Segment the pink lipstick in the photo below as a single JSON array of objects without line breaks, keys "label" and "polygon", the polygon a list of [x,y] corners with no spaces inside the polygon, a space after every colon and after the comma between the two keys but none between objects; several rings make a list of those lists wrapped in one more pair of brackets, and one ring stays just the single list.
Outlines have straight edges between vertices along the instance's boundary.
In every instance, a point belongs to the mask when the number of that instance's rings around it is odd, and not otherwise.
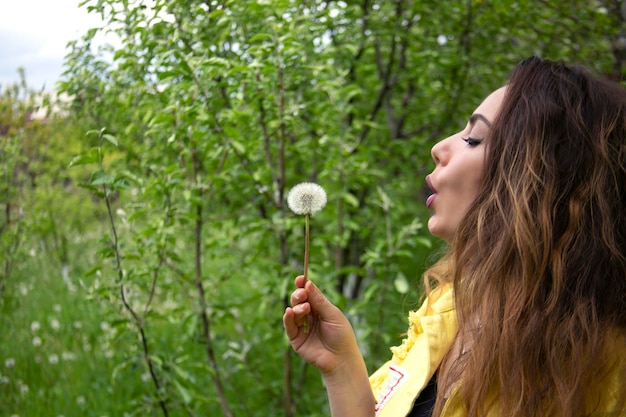
[{"label": "pink lipstick", "polygon": [[430,176],[426,176],[425,180],[428,187],[434,192],[427,198],[426,203],[426,207],[429,209],[435,199],[437,194],[436,190],[432,184],[431,179],[430,181]]}]

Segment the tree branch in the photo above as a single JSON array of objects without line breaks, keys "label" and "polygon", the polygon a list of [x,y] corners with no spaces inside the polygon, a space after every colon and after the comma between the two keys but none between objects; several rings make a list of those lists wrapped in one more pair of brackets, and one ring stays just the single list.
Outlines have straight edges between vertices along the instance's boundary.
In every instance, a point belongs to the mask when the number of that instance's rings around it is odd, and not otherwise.
[{"label": "tree branch", "polygon": [[199,313],[202,325],[203,337],[206,344],[206,353],[208,361],[213,370],[212,378],[218,395],[222,411],[225,417],[233,417],[233,414],[229,407],[222,379],[220,368],[216,358],[211,329],[211,321],[208,316],[207,309],[206,295],[203,282],[202,259],[202,232],[204,224],[203,209],[202,203],[204,191],[198,180],[201,165],[198,156],[198,150],[194,143],[192,150],[192,175],[198,196],[198,202],[196,205],[196,216],[194,236],[194,258],[195,284],[197,292],[200,311]]},{"label": "tree branch", "polygon": [[[106,184],[102,184],[102,188],[112,235],[112,244],[115,257],[115,265],[119,287],[120,297],[124,308],[130,315],[134,324],[139,332],[141,343],[143,357],[148,367],[154,387],[157,393],[158,402],[164,416],[168,417],[168,410],[164,400],[162,397],[163,393],[150,355],[150,351],[147,337],[144,328],[143,321],[129,303],[126,297],[126,292],[124,282],[124,273],[122,267],[118,236],[112,211],[109,190]],[[99,165],[102,166],[101,160]]]}]

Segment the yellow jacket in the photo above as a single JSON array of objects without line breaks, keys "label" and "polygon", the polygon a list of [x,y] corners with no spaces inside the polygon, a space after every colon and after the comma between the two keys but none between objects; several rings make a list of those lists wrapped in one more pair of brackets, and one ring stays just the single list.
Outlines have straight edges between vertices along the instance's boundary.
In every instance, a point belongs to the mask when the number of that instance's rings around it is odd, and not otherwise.
[{"label": "yellow jacket", "polygon": [[[433,376],[456,336],[458,328],[454,305],[453,291],[449,285],[435,290],[418,310],[409,314],[410,326],[406,337],[400,346],[392,348],[393,357],[370,376],[370,384],[377,400],[376,413],[377,417],[404,417],[411,411],[414,401]],[[624,392],[623,384],[626,384],[626,354],[624,336],[618,336],[613,350],[616,354],[614,366],[608,373],[601,386],[592,387],[595,409],[586,411],[588,415],[596,417],[626,417],[626,411],[615,411],[623,407],[623,401],[620,397],[620,392]],[[455,389],[444,405],[440,417],[464,417],[467,413]],[[489,416],[501,417],[497,405],[490,410]]]},{"label": "yellow jacket", "polygon": [[409,313],[409,320],[410,326],[402,345],[392,348],[393,356],[391,360],[386,363],[370,376],[370,382],[377,402],[377,417],[395,417],[406,416],[411,410],[415,399],[431,379],[451,345],[456,335],[458,327],[454,307],[453,290],[447,286],[434,290],[418,311]]}]

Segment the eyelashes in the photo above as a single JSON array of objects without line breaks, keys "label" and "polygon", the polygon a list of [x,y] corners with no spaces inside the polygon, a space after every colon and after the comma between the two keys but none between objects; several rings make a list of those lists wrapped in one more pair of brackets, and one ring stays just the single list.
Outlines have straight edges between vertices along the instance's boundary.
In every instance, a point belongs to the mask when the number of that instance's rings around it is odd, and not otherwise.
[{"label": "eyelashes", "polygon": [[464,141],[471,147],[473,147],[479,145],[482,141],[482,139],[478,139],[470,137],[466,137],[468,138],[460,138]]}]

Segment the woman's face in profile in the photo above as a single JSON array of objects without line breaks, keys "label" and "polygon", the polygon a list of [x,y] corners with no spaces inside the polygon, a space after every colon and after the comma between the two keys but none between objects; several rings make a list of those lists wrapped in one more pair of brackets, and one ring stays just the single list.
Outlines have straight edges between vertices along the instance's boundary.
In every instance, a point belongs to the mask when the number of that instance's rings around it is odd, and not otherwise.
[{"label": "woman's face in profile", "polygon": [[428,198],[426,204],[433,213],[428,222],[429,231],[434,235],[450,242],[460,222],[477,196],[484,169],[484,161],[488,135],[491,125],[501,105],[505,90],[504,86],[487,97],[474,112],[463,130],[437,143],[432,149],[431,153],[436,165],[434,171],[426,177],[427,183],[433,192]]}]

